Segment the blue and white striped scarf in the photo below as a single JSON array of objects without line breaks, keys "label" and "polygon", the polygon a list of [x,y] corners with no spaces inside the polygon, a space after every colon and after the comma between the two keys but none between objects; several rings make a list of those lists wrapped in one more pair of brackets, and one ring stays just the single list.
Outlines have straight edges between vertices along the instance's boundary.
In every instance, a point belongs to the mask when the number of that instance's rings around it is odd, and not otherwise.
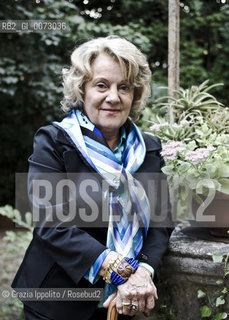
[{"label": "blue and white striped scarf", "polygon": [[[149,225],[150,217],[150,208],[148,199],[143,187],[133,176],[132,174],[137,171],[145,159],[146,151],[145,144],[141,133],[135,124],[131,122],[131,129],[127,136],[126,144],[122,156],[121,162],[117,159],[112,151],[107,145],[105,140],[102,134],[80,110],[73,110],[71,114],[59,123],[54,123],[64,129],[87,162],[113,187],[116,192],[111,192],[103,197],[109,196],[110,212],[106,246],[112,250],[131,258],[135,258],[141,250],[143,243],[143,237],[140,225],[142,225],[146,236]],[[120,192],[125,192],[124,198],[128,200],[123,202],[123,196],[120,197]],[[120,221],[115,221],[114,217],[120,216]],[[88,131],[94,134],[87,134]]]}]

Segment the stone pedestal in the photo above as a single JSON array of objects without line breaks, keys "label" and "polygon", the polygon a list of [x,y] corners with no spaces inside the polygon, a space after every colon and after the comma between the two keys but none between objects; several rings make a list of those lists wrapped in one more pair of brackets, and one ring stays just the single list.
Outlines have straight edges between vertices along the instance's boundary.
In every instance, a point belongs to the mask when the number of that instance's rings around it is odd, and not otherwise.
[{"label": "stone pedestal", "polygon": [[[224,263],[214,263],[211,255],[219,253],[225,256],[229,254],[229,243],[202,240],[194,239],[187,236],[181,232],[175,232],[171,239],[168,253],[165,257],[159,287],[159,294],[160,298],[156,305],[160,310],[158,315],[152,316],[152,319],[200,320],[201,316],[200,310],[202,306],[206,305],[211,306],[207,298],[197,299],[197,293],[199,289],[207,293],[212,304],[215,302],[217,297],[220,296],[220,291],[226,286],[229,292],[229,275],[224,279]],[[229,293],[227,293],[224,305],[219,308],[219,311],[229,313]],[[160,317],[160,312],[167,314],[166,318]],[[213,314],[217,313],[218,309],[212,308]],[[224,280],[224,284],[218,284],[216,282]]]}]

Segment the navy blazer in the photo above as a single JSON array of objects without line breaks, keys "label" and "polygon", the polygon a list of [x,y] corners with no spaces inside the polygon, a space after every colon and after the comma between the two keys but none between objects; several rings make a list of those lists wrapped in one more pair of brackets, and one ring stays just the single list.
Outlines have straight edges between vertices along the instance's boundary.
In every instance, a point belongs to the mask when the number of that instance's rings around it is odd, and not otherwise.
[{"label": "navy blazer", "polygon": [[[106,248],[107,229],[106,225],[98,227],[90,227],[82,225],[78,226],[77,223],[65,226],[62,225],[50,228],[45,224],[34,229],[33,238],[26,252],[25,256],[12,284],[12,288],[103,288],[105,283],[101,278],[93,285],[83,277],[97,258]],[[43,176],[53,173],[78,173],[79,180],[86,175],[92,176],[93,170],[79,152],[66,132],[57,126],[50,125],[39,129],[34,138],[34,150],[32,155],[29,159],[29,188],[31,188],[31,183],[36,175],[42,174]],[[24,301],[26,306],[54,320],[75,320],[76,318],[88,320],[97,307],[98,301]],[[163,256],[167,248],[171,229],[165,227],[155,228],[149,228],[147,237],[143,239],[143,246],[137,258],[139,261],[146,262],[154,268],[156,281],[157,280]],[[139,169],[136,174],[141,174],[146,176],[150,172],[160,173],[163,164],[163,160],[160,156],[161,146],[160,140],[156,137],[149,135],[143,134],[146,146],[146,156],[144,162]],[[99,199],[93,199],[98,205],[101,211],[101,204]],[[101,192],[96,192],[97,197]],[[82,200],[79,205],[83,205]],[[141,181],[144,185],[145,181]],[[169,213],[169,205],[167,209]]]}]

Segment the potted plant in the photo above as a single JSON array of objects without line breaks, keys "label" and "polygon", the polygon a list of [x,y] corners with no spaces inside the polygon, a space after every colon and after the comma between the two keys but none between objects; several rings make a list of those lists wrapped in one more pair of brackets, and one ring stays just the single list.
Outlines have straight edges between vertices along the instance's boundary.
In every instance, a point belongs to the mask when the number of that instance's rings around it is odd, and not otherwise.
[{"label": "potted plant", "polygon": [[177,93],[179,98],[170,98],[170,103],[159,103],[155,107],[172,107],[173,120],[169,124],[166,119],[156,116],[150,128],[150,132],[160,137],[162,141],[163,148],[161,153],[165,161],[165,165],[162,170],[167,176],[171,191],[172,199],[174,203],[179,203],[179,207],[186,208],[189,216],[191,211],[196,220],[206,226],[220,227],[212,231],[215,235],[222,231],[224,236],[229,236],[228,230],[229,228],[229,108],[225,107],[207,92],[215,85],[208,87],[206,81],[202,85],[185,90],[181,88]]}]

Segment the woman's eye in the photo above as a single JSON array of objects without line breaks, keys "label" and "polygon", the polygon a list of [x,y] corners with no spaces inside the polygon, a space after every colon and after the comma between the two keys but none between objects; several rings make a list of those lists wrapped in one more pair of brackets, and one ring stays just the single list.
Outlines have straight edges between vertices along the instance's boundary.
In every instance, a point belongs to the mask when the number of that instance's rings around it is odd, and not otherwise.
[{"label": "woman's eye", "polygon": [[125,91],[129,91],[130,89],[131,88],[127,85],[121,85],[120,88],[120,90]]},{"label": "woman's eye", "polygon": [[106,89],[107,88],[106,84],[102,83],[98,83],[97,85],[96,83],[96,87],[100,89]]}]

